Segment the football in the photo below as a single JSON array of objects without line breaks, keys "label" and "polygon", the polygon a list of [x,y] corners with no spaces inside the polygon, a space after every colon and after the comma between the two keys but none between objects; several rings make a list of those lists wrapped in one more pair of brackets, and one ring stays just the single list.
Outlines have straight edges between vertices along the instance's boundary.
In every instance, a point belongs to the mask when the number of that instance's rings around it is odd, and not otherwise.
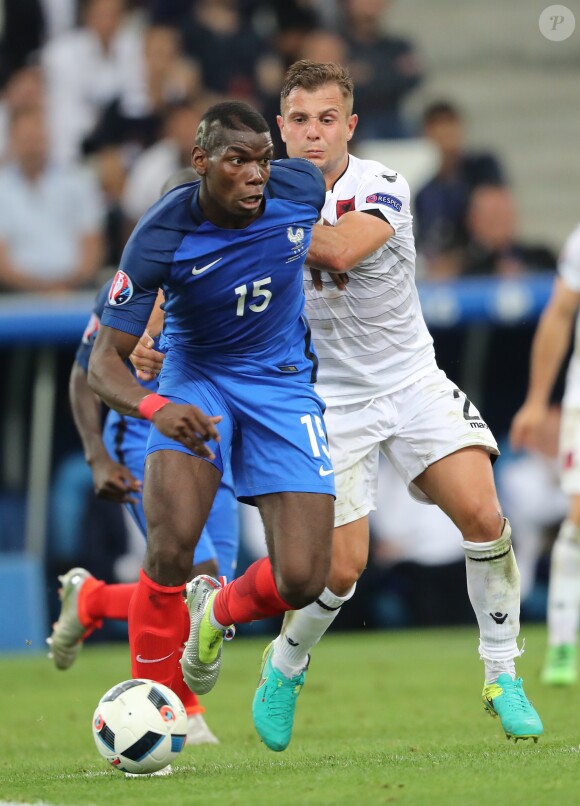
[{"label": "football", "polygon": [[94,713],[92,727],[94,739],[99,752],[116,770],[136,774],[150,774],[167,766],[183,750],[187,732],[187,717],[185,709],[179,697],[166,686],[147,679],[132,679],[118,684],[106,692],[99,702]]}]

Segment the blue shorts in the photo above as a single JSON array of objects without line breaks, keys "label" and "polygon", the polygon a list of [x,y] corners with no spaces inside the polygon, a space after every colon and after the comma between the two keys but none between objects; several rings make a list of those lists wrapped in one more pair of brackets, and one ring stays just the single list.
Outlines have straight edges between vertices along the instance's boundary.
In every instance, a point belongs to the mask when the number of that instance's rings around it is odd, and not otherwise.
[{"label": "blue shorts", "polygon": [[[283,369],[251,361],[246,358],[225,365],[214,359],[209,366],[173,349],[166,356],[159,384],[159,393],[176,402],[196,405],[207,414],[223,416],[217,427],[220,434],[220,443],[208,442],[216,457],[211,463],[223,470],[223,457],[230,453],[236,494],[240,502],[253,503],[254,496],[282,492],[304,492],[334,495],[334,480],[323,417],[324,403],[316,393],[310,379],[311,368],[300,370],[293,367]],[[164,436],[152,425],[146,454],[163,449],[193,453],[181,444]]]},{"label": "blue shorts", "polygon": [[[194,564],[217,559],[220,573],[231,579],[234,575],[237,559],[239,540],[239,527],[237,505],[230,468],[227,463],[210,515],[201,535],[194,554]],[[142,481],[144,474],[146,444],[151,426],[149,422],[128,417],[123,417],[112,410],[107,418],[103,432],[103,441],[111,457],[128,468],[133,475]],[[147,531],[141,493],[137,493],[138,503],[125,506],[146,538]]]}]

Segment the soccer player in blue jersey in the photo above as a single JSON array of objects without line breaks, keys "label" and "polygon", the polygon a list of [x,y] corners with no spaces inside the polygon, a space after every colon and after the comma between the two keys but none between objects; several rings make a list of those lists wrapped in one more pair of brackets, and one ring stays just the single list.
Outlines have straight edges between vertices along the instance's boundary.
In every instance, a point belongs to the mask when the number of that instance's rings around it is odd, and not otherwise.
[{"label": "soccer player in blue jersey", "polygon": [[[111,285],[109,280],[97,296],[91,316],[77,351],[70,378],[70,400],[74,418],[93,477],[95,491],[98,496],[125,505],[142,533],[146,536],[146,524],[141,492],[145,461],[145,451],[150,428],[149,421],[120,415],[114,410],[110,411],[102,428],[102,403],[88,385],[87,375],[89,359],[100,324],[102,313]],[[130,600],[136,588],[136,584],[109,584],[94,578],[85,568],[74,568],[60,578],[61,612],[48,641],[56,668],[64,670],[72,666],[86,637],[101,627],[104,619],[127,620]],[[238,505],[234,493],[230,467],[227,463],[207,524],[203,530],[195,551],[192,576],[204,573],[234,578],[239,539]],[[204,710],[196,696],[183,684],[177,692],[184,704],[188,715],[188,744],[217,743],[217,739],[209,729],[202,715]],[[154,376],[145,381],[143,372],[137,374],[143,387],[149,391],[157,391],[158,382]],[[147,331],[144,336],[151,344],[151,349],[158,347],[158,338],[153,339]]]},{"label": "soccer player in blue jersey", "polygon": [[[201,121],[191,159],[201,181],[172,190],[142,218],[127,245],[105,309],[89,365],[89,385],[116,411],[152,420],[143,492],[148,531],[147,552],[136,593],[130,602],[129,627],[133,674],[170,685],[180,674],[197,694],[210,689],[217,676],[224,628],[234,621],[246,622],[278,614],[314,601],[324,587],[330,560],[333,519],[334,483],[323,421],[324,404],[314,390],[317,360],[304,314],[303,269],[313,226],[319,217],[326,191],[320,170],[301,158],[272,164],[273,144],[266,122],[253,108],[242,102],[226,102],[210,108]],[[208,616],[207,628],[216,638],[210,652],[214,657],[197,657],[195,635],[191,635],[179,669],[179,648],[187,635],[181,615],[181,600],[196,543],[211,507],[230,448],[237,498],[258,505],[265,525],[271,562],[264,557],[228,587],[227,608],[213,614],[208,606],[220,585],[209,577],[198,577],[188,593],[192,633],[197,629],[200,610]],[[124,364],[146,326],[159,287],[165,294],[162,349],[167,351],[157,393],[146,394]]]}]

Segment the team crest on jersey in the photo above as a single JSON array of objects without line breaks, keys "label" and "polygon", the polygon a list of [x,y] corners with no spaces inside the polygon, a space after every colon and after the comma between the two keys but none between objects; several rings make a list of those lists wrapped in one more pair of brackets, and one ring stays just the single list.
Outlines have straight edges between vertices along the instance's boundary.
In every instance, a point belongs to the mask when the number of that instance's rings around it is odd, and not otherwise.
[{"label": "team crest on jersey", "polygon": [[337,220],[344,214],[351,211],[355,211],[355,196],[350,199],[342,200],[337,200],[336,204],[336,208]]},{"label": "team crest on jersey", "polygon": [[133,295],[133,285],[131,280],[125,272],[118,270],[112,283],[109,293],[108,300],[110,305],[115,306],[119,306],[124,304],[130,300]]},{"label": "team crest on jersey", "polygon": [[367,196],[366,201],[368,203],[380,204],[391,208],[400,213],[402,206],[402,201],[393,195],[382,193],[375,193]]},{"label": "team crest on jersey", "polygon": [[292,227],[287,227],[287,236],[294,248],[299,248],[304,240],[304,230],[302,227],[298,227],[295,229]]},{"label": "team crest on jersey", "polygon": [[82,344],[89,344],[93,342],[96,337],[100,324],[100,320],[98,316],[93,312],[85,330],[82,337]]}]

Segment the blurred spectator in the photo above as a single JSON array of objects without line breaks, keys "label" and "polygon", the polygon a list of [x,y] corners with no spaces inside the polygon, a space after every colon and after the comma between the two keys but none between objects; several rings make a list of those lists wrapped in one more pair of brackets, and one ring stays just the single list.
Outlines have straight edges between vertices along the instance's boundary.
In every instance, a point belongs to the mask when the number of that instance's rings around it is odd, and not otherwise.
[{"label": "blurred spectator", "polygon": [[528,271],[556,269],[556,256],[551,249],[543,245],[530,245],[521,241],[517,234],[517,220],[514,200],[508,188],[498,186],[482,185],[472,192],[467,214],[467,243],[461,259],[461,272],[462,276],[473,275],[493,275],[501,277],[514,277]]},{"label": "blurred spectator", "polygon": [[0,0],[0,88],[13,73],[26,65],[31,55],[38,51],[44,41],[45,23],[41,0]]},{"label": "blurred spectator", "polygon": [[186,103],[175,105],[168,111],[164,127],[165,137],[143,152],[137,159],[129,172],[122,199],[122,209],[130,231],[149,206],[158,199],[161,189],[169,177],[185,168],[191,168],[191,154],[199,121],[206,110],[209,104],[203,101],[194,105]]},{"label": "blurred spectator", "polygon": [[45,40],[48,41],[72,29],[76,26],[78,20],[79,0],[41,0],[41,4],[44,12],[45,30]]},{"label": "blurred spectator", "polygon": [[391,0],[342,0],[343,15],[341,31],[348,45],[348,62],[350,72],[356,87],[355,112],[360,116],[355,136],[356,140],[406,137],[412,133],[412,128],[405,118],[402,107],[404,101],[411,91],[418,86],[422,78],[422,72],[413,44],[408,40],[385,33],[385,26]]},{"label": "blurred spectator", "polygon": [[[436,175],[419,190],[416,197],[414,215],[417,249],[426,262],[432,276],[442,277],[447,259],[457,253],[465,244],[467,238],[465,216],[471,195],[475,188],[481,185],[504,184],[503,171],[497,158],[490,153],[477,153],[467,150],[464,118],[458,108],[447,101],[439,101],[428,106],[423,115],[422,127],[424,137],[433,143],[439,154],[439,167]],[[443,255],[443,261],[438,260]]]},{"label": "blurred spectator", "polygon": [[9,123],[14,114],[23,108],[32,107],[43,108],[45,101],[45,97],[42,73],[40,67],[34,66],[27,66],[13,73],[7,83],[0,102],[0,163],[6,159],[9,139]]},{"label": "blurred spectator", "polygon": [[262,93],[275,94],[279,89],[282,76],[282,67],[279,57],[273,52],[265,38],[258,34],[249,21],[244,21],[241,11],[241,0],[199,0],[193,6],[192,14],[183,26],[183,40],[185,53],[198,62],[201,71],[203,85],[207,91],[256,103]]},{"label": "blurred spectator", "polygon": [[94,161],[94,165],[98,178],[105,205],[105,239],[106,247],[104,259],[104,266],[118,267],[127,236],[127,232],[121,206],[121,201],[126,181],[126,167],[121,150],[114,147],[108,147],[102,149]]},{"label": "blurred spectator", "polygon": [[146,4],[148,8],[149,17],[153,25],[172,25],[179,28],[189,15],[193,4],[193,0],[149,0]]},{"label": "blurred spectator", "polygon": [[334,0],[263,0],[258,6],[271,16],[271,40],[276,51],[282,61],[284,70],[288,68],[293,62],[303,57],[301,53],[304,37],[313,30],[322,27],[331,29],[330,19],[325,19],[330,9],[330,16],[336,23],[337,14]]},{"label": "blurred spectator", "polygon": [[0,288],[4,291],[63,291],[90,285],[102,259],[102,208],[99,192],[93,179],[81,168],[74,166],[68,168],[52,166],[48,158],[48,139],[42,112],[37,109],[24,109],[16,112],[10,124],[10,162],[0,169]]},{"label": "blurred spectator", "polygon": [[130,25],[125,10],[124,0],[84,0],[82,17],[83,24],[78,28],[62,35],[49,42],[43,51],[42,58],[46,76],[51,131],[58,159],[64,162],[74,161],[80,156],[82,140],[94,127],[103,109],[121,94],[124,85],[138,87],[143,83],[140,74],[142,67],[142,37],[139,28]]},{"label": "blurred spectator", "polygon": [[137,86],[129,80],[114,100],[104,109],[96,127],[84,141],[85,153],[93,153],[110,146],[122,146],[124,151],[124,162],[129,165],[141,151],[158,141],[162,134],[165,113],[170,105],[192,99],[199,94],[200,88],[199,74],[196,65],[181,53],[179,36],[174,28],[163,26],[152,26],[145,31],[141,49],[143,60],[142,80]]},{"label": "blurred spectator", "polygon": [[298,56],[299,59],[306,59],[315,62],[332,62],[340,64],[347,64],[347,44],[344,38],[338,33],[323,29],[314,29],[306,34],[303,38]]}]

